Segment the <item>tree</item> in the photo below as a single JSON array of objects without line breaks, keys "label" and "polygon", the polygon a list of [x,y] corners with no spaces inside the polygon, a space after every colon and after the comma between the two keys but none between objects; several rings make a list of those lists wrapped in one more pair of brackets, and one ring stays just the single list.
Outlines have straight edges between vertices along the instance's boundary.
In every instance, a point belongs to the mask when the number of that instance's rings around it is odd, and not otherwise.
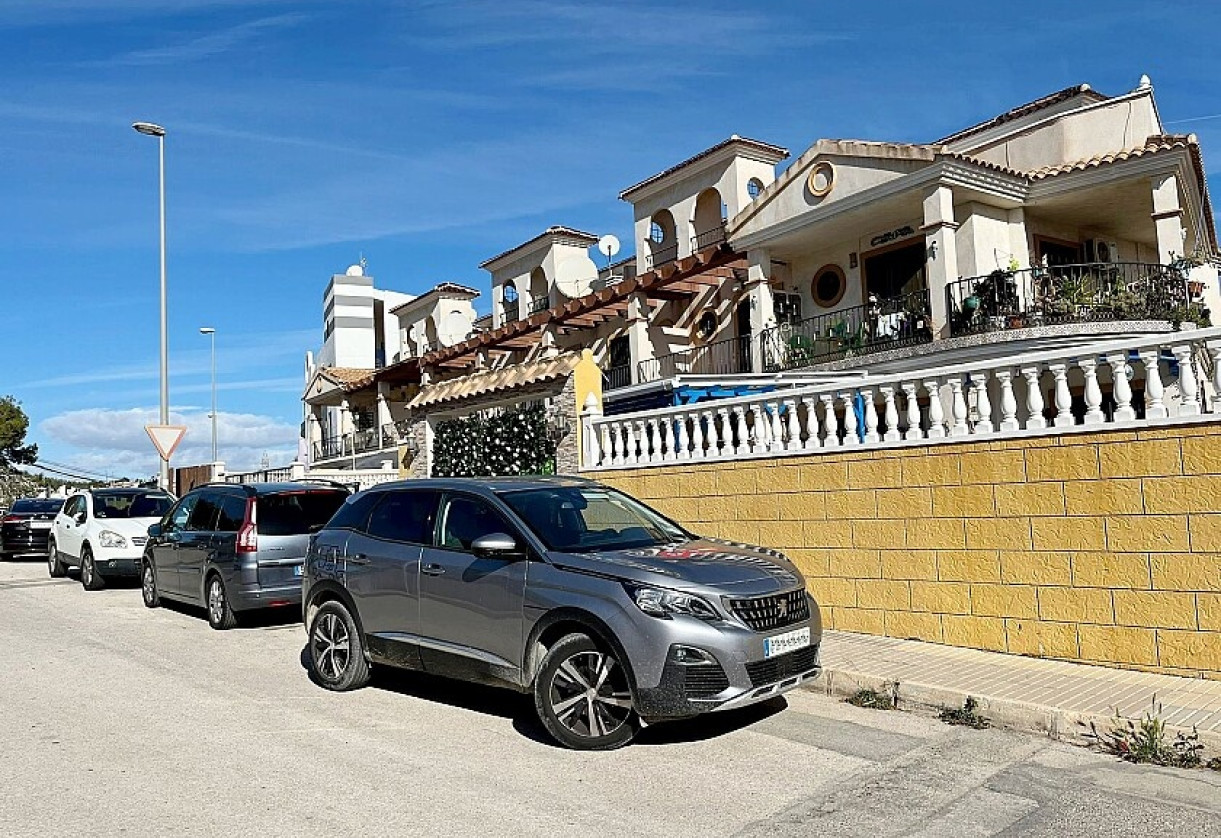
[{"label": "tree", "polygon": [[29,424],[28,418],[16,400],[11,396],[0,397],[0,466],[7,467],[19,464],[34,464],[37,459],[37,445],[24,445],[25,439]]}]

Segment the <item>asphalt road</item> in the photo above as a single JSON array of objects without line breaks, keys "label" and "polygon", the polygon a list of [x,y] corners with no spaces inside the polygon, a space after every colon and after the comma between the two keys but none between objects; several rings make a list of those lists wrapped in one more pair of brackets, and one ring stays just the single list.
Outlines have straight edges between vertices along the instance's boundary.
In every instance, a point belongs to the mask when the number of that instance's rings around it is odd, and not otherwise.
[{"label": "asphalt road", "polygon": [[1021,734],[953,728],[915,715],[862,710],[805,692],[760,708],[647,729],[635,745],[612,753],[580,754],[550,746],[522,696],[413,675],[380,674],[370,688],[351,694],[331,694],[310,683],[301,664],[305,635],[299,623],[264,619],[254,626],[218,634],[192,609],[145,610],[135,586],[87,594],[75,580],[50,581],[40,562],[0,563],[0,835],[249,836],[507,835],[766,836],[1215,835],[1221,833],[1221,773],[1136,767],[1081,749]]}]

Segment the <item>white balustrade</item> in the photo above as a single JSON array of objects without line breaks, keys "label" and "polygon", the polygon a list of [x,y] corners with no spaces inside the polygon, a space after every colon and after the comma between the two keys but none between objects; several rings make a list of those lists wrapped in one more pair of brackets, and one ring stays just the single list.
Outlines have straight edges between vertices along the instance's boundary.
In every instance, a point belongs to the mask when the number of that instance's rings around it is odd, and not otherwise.
[{"label": "white balustrade", "polygon": [[[1128,426],[1221,420],[1221,327],[1157,336],[1142,336],[998,358],[989,361],[889,375],[832,377],[823,383],[801,383],[760,394],[605,417],[589,404],[582,416],[584,468],[631,468],[686,460],[717,461],[826,452],[841,447],[936,445],[947,440],[992,434],[1004,437],[1074,433],[1103,430],[1115,422]],[[1179,398],[1167,403],[1160,360],[1173,357]],[[1139,357],[1143,374],[1143,412],[1133,405],[1132,366]],[[1084,420],[1079,426],[1074,415],[1070,375],[1080,375]],[[1045,382],[1049,382],[1056,415],[1049,428],[1045,418]],[[1202,376],[1196,365],[1201,357],[1214,366]],[[928,396],[927,412],[920,409],[921,390]],[[1115,406],[1109,414],[1103,410],[1104,401]],[[948,417],[941,398],[947,393]]]}]

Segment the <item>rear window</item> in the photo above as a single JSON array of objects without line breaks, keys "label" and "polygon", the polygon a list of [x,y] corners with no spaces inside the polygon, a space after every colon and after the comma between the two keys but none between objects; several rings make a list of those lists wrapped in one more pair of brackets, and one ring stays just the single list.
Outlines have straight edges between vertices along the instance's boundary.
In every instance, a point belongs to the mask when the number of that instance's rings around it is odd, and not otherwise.
[{"label": "rear window", "polygon": [[257,507],[256,518],[259,535],[272,536],[302,535],[315,532],[325,525],[347,497],[347,493],[336,491],[311,491],[267,495],[259,497],[256,502]]},{"label": "rear window", "polygon": [[15,501],[10,511],[16,513],[43,513],[58,512],[64,503],[64,499],[20,499]]},{"label": "rear window", "polygon": [[130,492],[120,492],[108,493],[96,492],[93,497],[94,516],[98,518],[161,518],[171,508],[172,500],[168,495],[156,493]]}]

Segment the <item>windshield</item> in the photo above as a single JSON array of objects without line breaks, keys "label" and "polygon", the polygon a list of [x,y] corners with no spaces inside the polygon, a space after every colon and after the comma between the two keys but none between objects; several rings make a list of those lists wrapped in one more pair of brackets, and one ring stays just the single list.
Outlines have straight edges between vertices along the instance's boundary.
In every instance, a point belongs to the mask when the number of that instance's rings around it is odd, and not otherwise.
[{"label": "windshield", "polygon": [[677,525],[641,503],[618,491],[601,487],[557,487],[553,488],[524,490],[504,493],[502,498],[528,525],[549,549],[567,552],[588,552],[651,547],[688,540],[691,536]]},{"label": "windshield", "polygon": [[64,499],[22,499],[16,501],[12,507],[11,512],[16,513],[51,513],[58,512],[63,505]]},{"label": "windshield", "polygon": [[116,519],[121,518],[161,518],[171,507],[171,498],[165,494],[144,492],[123,492],[121,493],[94,493],[93,498],[93,513],[96,518]]},{"label": "windshield", "polygon": [[303,535],[318,531],[326,524],[347,498],[347,493],[340,491],[299,491],[262,496],[257,499],[257,527],[260,535],[271,536]]}]

